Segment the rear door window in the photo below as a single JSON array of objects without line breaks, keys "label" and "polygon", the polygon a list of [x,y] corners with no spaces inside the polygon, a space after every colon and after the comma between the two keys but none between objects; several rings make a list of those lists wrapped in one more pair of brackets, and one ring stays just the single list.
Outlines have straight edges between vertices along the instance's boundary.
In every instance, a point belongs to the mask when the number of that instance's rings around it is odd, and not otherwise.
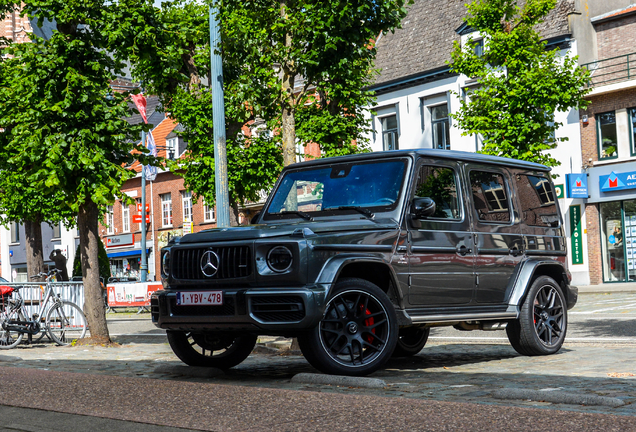
[{"label": "rear door window", "polygon": [[518,174],[516,177],[518,194],[521,205],[522,217],[525,223],[530,226],[555,227],[559,226],[560,220],[555,200],[555,196],[552,184],[548,178],[540,176]]},{"label": "rear door window", "polygon": [[511,220],[511,210],[508,191],[503,175],[498,173],[474,170],[470,172],[470,180],[473,199],[473,203],[477,216],[480,221],[495,223],[509,224]]}]

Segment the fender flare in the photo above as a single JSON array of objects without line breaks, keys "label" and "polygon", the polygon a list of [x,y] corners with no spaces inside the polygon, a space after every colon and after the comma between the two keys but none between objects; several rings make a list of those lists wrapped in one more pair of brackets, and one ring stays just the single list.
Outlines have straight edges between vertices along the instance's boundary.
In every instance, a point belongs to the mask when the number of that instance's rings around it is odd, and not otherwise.
[{"label": "fender flare", "polygon": [[510,298],[508,302],[509,306],[520,307],[523,300],[538,269],[542,267],[554,267],[556,271],[563,274],[563,279],[565,282],[565,288],[568,292],[563,293],[567,300],[569,298],[569,285],[567,275],[567,270],[561,262],[549,259],[529,259],[524,261],[518,272],[512,289]]},{"label": "fender flare", "polygon": [[393,290],[389,287],[388,291],[393,293],[398,303],[399,308],[404,309],[404,300],[402,290],[401,292],[397,276],[392,266],[385,260],[377,256],[367,256],[355,254],[340,254],[332,257],[327,260],[316,279],[316,284],[324,284],[330,287],[327,293],[327,298],[330,296],[333,286],[338,279],[343,269],[348,265],[355,263],[368,263],[385,266],[389,271],[389,276],[393,285]]}]

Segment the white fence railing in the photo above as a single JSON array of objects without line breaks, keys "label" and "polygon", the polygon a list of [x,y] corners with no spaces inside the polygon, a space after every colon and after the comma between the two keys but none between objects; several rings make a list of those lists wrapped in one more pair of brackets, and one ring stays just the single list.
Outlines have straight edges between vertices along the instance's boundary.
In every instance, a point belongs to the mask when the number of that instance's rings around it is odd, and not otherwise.
[{"label": "white fence railing", "polygon": [[[2,283],[2,285],[16,287],[20,287],[20,294],[25,302],[25,306],[29,317],[38,312],[41,302],[44,298],[46,287],[46,283],[30,282],[24,282],[22,283]],[[50,284],[55,294],[60,294],[61,299],[76,303],[83,311],[84,305],[84,291],[83,282],[54,282]]]}]

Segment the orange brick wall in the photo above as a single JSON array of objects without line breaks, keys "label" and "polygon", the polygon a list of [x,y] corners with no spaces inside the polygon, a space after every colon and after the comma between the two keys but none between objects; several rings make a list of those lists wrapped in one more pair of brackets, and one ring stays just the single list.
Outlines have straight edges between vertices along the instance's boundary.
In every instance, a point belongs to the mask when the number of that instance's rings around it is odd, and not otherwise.
[{"label": "orange brick wall", "polygon": [[6,17],[4,21],[0,25],[0,36],[2,36],[17,43],[27,42],[30,41],[29,35],[32,31],[30,23],[27,17],[20,17],[20,12],[13,12]]},{"label": "orange brick wall", "polygon": [[598,56],[599,60],[606,59],[633,53],[634,51],[633,41],[636,40],[636,15],[626,16],[626,17],[595,25],[597,40]]},{"label": "orange brick wall", "polygon": [[602,257],[600,231],[599,220],[599,209],[598,204],[587,204],[585,207],[586,219],[587,239],[590,285],[602,284]]}]

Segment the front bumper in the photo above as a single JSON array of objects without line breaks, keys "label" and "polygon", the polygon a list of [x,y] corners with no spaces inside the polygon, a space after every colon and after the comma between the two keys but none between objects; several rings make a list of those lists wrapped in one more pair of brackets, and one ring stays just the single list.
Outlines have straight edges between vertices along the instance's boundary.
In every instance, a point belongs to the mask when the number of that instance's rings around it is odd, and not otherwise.
[{"label": "front bumper", "polygon": [[310,329],[317,325],[323,315],[329,286],[325,284],[295,288],[283,288],[223,289],[223,306],[184,306],[176,304],[177,293],[178,289],[157,291],[151,295],[151,310],[152,322],[158,327],[163,329],[185,331],[235,331],[277,335],[290,335]]}]

